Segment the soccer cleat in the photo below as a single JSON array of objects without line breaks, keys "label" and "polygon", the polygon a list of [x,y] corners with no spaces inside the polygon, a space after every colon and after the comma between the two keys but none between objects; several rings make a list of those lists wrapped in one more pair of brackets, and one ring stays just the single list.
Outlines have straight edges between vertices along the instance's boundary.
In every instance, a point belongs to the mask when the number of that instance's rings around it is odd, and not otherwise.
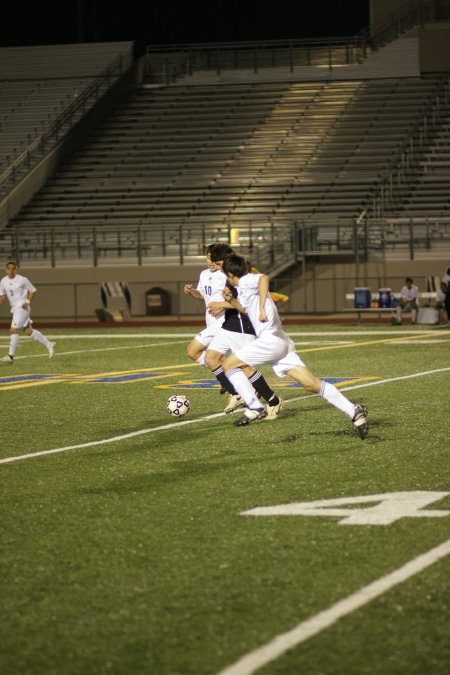
[{"label": "soccer cleat", "polygon": [[55,342],[51,342],[49,347],[48,348],[49,358],[52,358],[54,353],[54,349],[56,344]]},{"label": "soccer cleat", "polygon": [[235,426],[244,426],[250,424],[250,422],[257,419],[261,419],[265,418],[267,414],[265,408],[260,408],[252,409],[248,408],[246,409],[243,416],[236,420],[234,423]]},{"label": "soccer cleat", "polygon": [[8,363],[10,364],[13,363],[13,357],[9,355],[7,355],[1,358],[1,362]]},{"label": "soccer cleat", "polygon": [[227,405],[224,410],[225,414],[229,414],[238,408],[241,407],[245,406],[245,402],[242,398],[242,397],[237,394],[234,394],[229,396],[229,400]]},{"label": "soccer cleat", "polygon": [[284,401],[281,399],[279,399],[279,403],[274,406],[269,406],[271,405],[267,404],[266,409],[266,413],[265,420],[270,421],[277,419],[279,413],[283,410],[284,406]]},{"label": "soccer cleat", "polygon": [[358,404],[355,408],[355,413],[352,419],[352,423],[356,428],[361,439],[361,441],[365,439],[368,433],[369,427],[367,420],[367,407],[363,404]]}]

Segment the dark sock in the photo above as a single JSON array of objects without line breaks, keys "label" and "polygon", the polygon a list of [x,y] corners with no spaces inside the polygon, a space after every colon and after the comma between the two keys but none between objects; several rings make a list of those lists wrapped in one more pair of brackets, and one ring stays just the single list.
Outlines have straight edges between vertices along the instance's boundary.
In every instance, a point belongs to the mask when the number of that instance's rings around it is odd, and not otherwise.
[{"label": "dark sock", "polygon": [[212,371],[223,388],[227,391],[232,395],[236,395],[237,393],[231,382],[227,378],[221,366]]},{"label": "dark sock", "polygon": [[253,386],[256,391],[270,406],[276,406],[279,402],[279,398],[277,397],[264,378],[260,372],[256,371],[249,379],[250,382]]}]

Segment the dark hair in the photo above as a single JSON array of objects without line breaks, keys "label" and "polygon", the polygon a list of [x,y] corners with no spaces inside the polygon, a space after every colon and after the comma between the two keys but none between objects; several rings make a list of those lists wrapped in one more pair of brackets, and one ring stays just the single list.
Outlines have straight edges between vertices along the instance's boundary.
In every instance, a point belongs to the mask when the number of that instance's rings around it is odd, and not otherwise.
[{"label": "dark hair", "polygon": [[17,267],[17,263],[14,259],[11,259],[7,260],[5,267],[6,267],[11,264],[12,264],[16,267]]},{"label": "dark hair", "polygon": [[409,282],[413,283],[413,279],[411,277],[407,277],[405,280],[406,282],[411,281]]},{"label": "dark hair", "polygon": [[234,253],[232,248],[228,244],[222,243],[218,243],[214,245],[213,244],[209,252],[211,259],[214,262],[225,260],[225,258],[229,256]]},{"label": "dark hair", "polygon": [[205,253],[206,255],[210,255],[211,254],[211,250],[214,248],[215,244],[209,244],[205,249]]},{"label": "dark hair", "polygon": [[240,278],[248,273],[248,267],[246,259],[236,254],[233,254],[224,259],[223,270],[227,275],[229,273],[236,277]]}]

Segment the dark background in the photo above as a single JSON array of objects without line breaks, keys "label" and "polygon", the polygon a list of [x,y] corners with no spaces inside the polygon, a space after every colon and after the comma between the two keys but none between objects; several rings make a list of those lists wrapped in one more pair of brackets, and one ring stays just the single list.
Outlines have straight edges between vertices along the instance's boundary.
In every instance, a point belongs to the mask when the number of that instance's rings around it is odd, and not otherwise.
[{"label": "dark background", "polygon": [[369,0],[293,0],[289,2],[282,0],[252,0],[237,2],[173,0],[120,0],[118,5],[112,0],[35,0],[31,2],[4,0],[1,13],[0,46],[10,46],[105,41],[135,40],[138,50],[147,45],[175,43],[281,39],[290,38],[351,36],[369,25]]}]

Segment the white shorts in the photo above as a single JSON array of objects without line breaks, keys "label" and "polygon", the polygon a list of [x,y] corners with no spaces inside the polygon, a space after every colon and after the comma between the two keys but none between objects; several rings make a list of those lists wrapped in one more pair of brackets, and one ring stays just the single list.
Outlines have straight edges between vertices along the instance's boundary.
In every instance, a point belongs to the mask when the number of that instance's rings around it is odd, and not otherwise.
[{"label": "white shorts", "polygon": [[222,328],[221,327],[209,345],[208,349],[221,353],[223,355],[227,354],[231,352],[235,353],[239,349],[256,340],[256,336],[239,332],[231,331]]},{"label": "white shorts", "polygon": [[211,342],[221,327],[221,323],[215,323],[208,326],[196,335],[194,339],[201,343],[205,348],[208,348]]},{"label": "white shorts", "polygon": [[21,307],[12,310],[12,315],[11,328],[15,328],[19,329],[21,328],[25,328],[33,323],[31,319],[29,309],[24,309]]},{"label": "white shorts", "polygon": [[235,354],[240,360],[250,366],[256,366],[266,364],[271,364],[275,373],[279,377],[285,377],[287,372],[297,365],[305,367],[305,365],[295,351],[295,346],[292,340],[269,334],[263,335],[244,347],[236,351]]}]

